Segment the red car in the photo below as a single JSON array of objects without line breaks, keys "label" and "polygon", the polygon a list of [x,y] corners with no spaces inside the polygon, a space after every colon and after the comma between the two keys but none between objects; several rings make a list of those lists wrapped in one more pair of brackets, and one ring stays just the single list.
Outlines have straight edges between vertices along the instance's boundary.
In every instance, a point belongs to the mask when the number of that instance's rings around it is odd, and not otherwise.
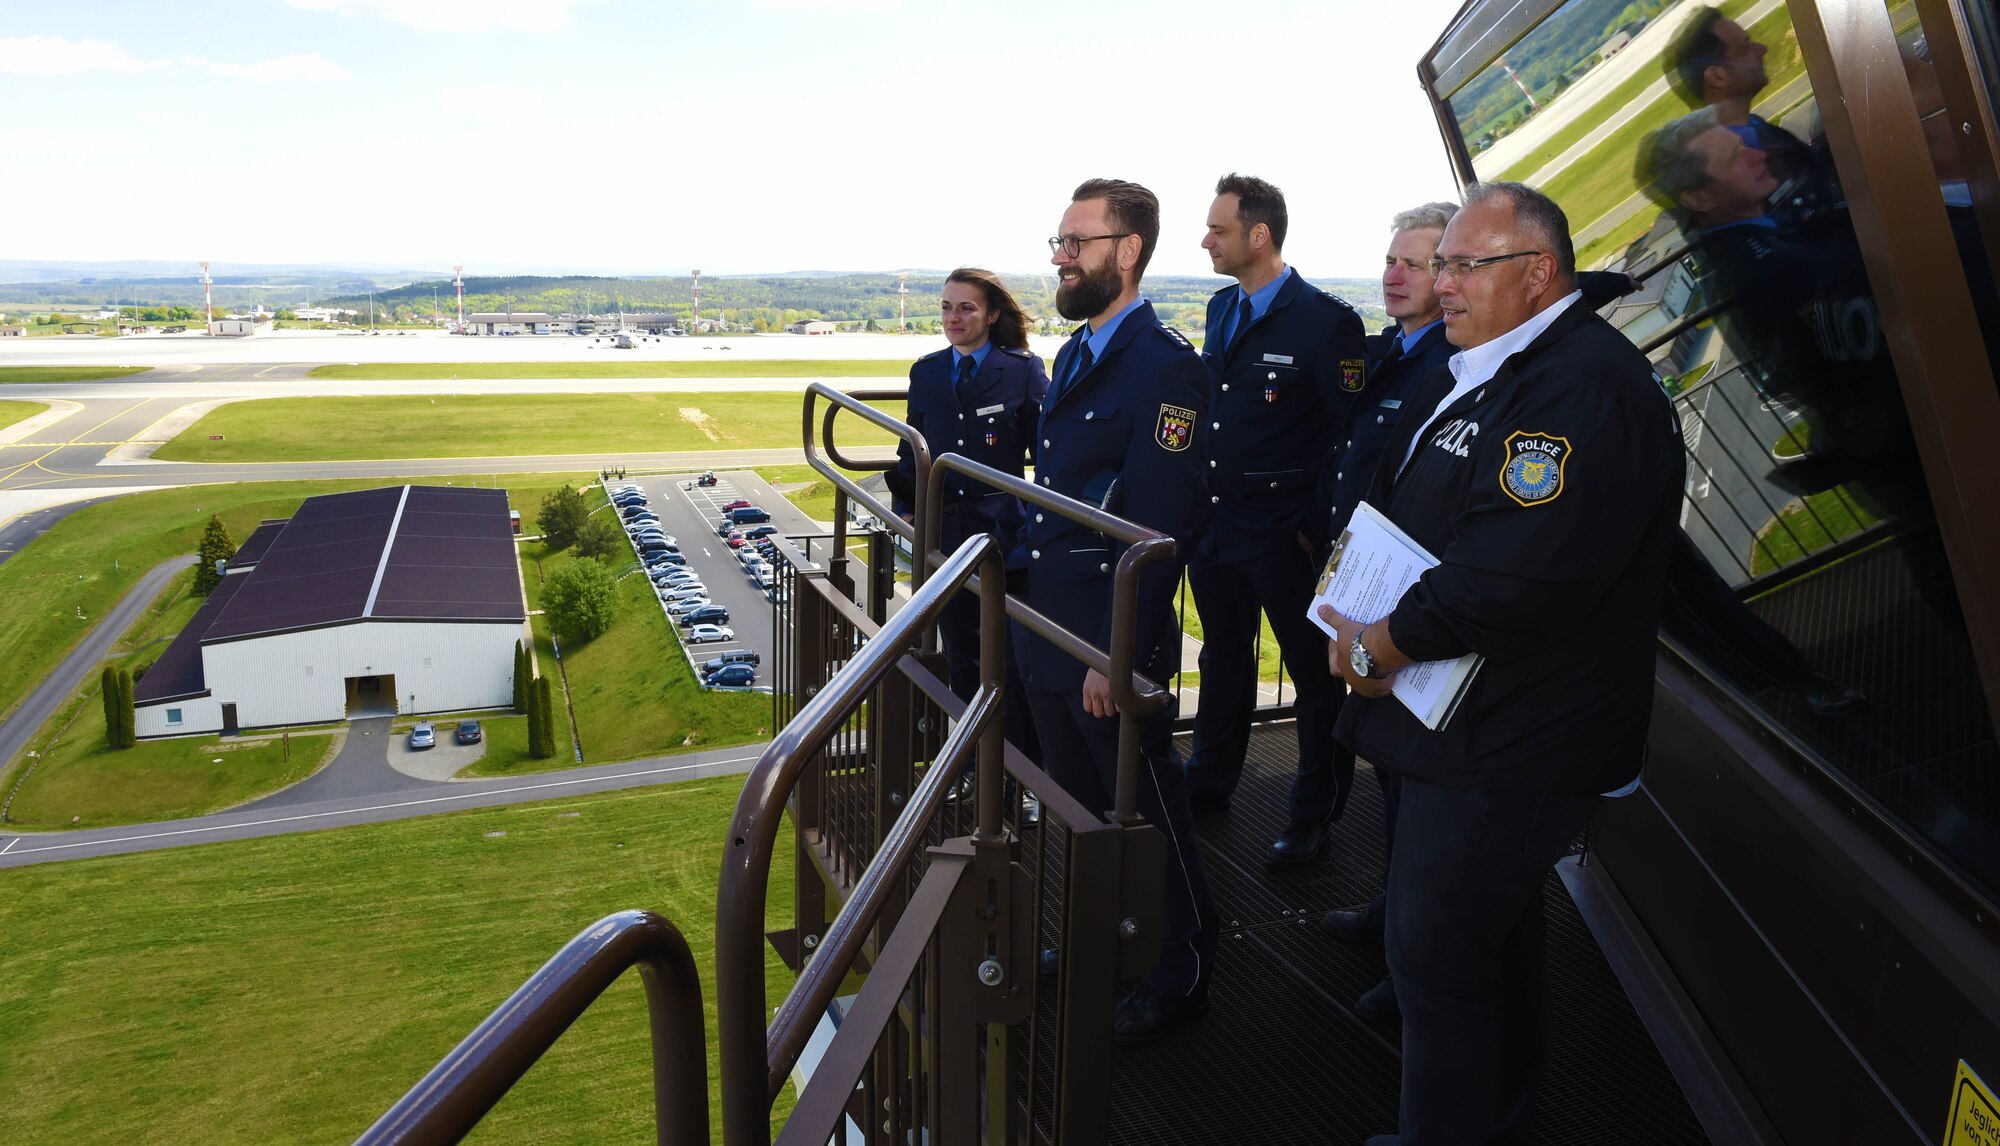
[{"label": "red car", "polygon": [[732,534],[727,540],[728,546],[733,549],[738,549],[747,544],[747,540],[740,534]]},{"label": "red car", "polygon": [[725,513],[740,508],[745,508],[749,507],[753,504],[746,499],[739,498],[731,501],[721,506],[719,511]]}]

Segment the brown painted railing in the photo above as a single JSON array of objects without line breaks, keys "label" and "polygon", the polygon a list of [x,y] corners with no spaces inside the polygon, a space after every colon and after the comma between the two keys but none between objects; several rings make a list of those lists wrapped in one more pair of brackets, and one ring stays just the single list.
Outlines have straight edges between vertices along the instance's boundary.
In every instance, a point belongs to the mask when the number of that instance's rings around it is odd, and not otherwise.
[{"label": "brown painted railing", "polygon": [[677,927],[649,911],[626,911],[600,919],[570,941],[355,1141],[364,1145],[454,1143],[463,1138],[591,1004],[626,971],[637,966],[647,995],[652,1035],[657,1142],[662,1146],[690,1146],[708,1141],[705,1032],[699,982],[691,952]]}]

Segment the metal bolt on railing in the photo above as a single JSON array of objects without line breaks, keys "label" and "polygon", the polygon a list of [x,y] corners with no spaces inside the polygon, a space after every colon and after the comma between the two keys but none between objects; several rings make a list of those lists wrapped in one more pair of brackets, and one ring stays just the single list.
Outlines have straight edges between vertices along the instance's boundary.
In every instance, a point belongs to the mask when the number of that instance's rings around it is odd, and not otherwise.
[{"label": "metal bolt on railing", "polygon": [[888,795],[888,799],[891,806],[900,807],[903,801],[903,793],[893,789]]},{"label": "metal bolt on railing", "polygon": [[995,987],[1001,984],[1005,978],[1005,972],[1003,967],[997,959],[989,957],[980,964],[977,971],[978,977],[981,983],[988,987]]},{"label": "metal bolt on railing", "polygon": [[1134,917],[1128,917],[1120,921],[1119,930],[1120,937],[1126,940],[1136,939],[1140,930],[1139,922]]},{"label": "metal bolt on railing", "polygon": [[803,948],[809,951],[817,947],[819,940],[817,935],[808,933],[801,940]]}]

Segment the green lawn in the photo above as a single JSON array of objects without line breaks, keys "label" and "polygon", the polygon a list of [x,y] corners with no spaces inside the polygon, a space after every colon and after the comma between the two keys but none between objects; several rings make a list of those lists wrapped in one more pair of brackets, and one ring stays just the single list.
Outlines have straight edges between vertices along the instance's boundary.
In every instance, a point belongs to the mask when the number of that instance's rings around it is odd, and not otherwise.
[{"label": "green lawn", "polygon": [[[1261,638],[1258,647],[1258,680],[1269,683],[1277,681],[1282,658],[1268,615],[1260,612],[1259,619]],[[1183,632],[1197,640],[1204,640],[1204,629],[1195,602],[1193,592],[1184,573],[1175,605],[1180,614]],[[1191,670],[1180,675],[1182,683],[1187,686],[1198,686],[1200,673]]]},{"label": "green lawn", "polygon": [[[618,909],[651,908],[681,927],[701,967],[712,1111],[716,1093],[713,924],[720,855],[740,780],[725,778],[385,824],[21,868],[6,873],[0,912],[0,997],[9,1001],[0,1044],[0,1100],[12,1142],[346,1142],[368,1125],[555,951],[591,921]],[[642,987],[631,974],[613,986],[491,1114],[473,1142],[634,1142],[652,1137],[650,1062]],[[789,925],[790,849],[780,848],[770,927]],[[774,1005],[792,979],[768,953],[765,967]]]},{"label": "green lawn", "polygon": [[18,366],[0,367],[0,383],[46,383],[84,381],[118,378],[148,371],[152,367],[140,366],[104,366],[78,365],[74,366]]},{"label": "green lawn", "polygon": [[1807,497],[1785,507],[1776,519],[1760,530],[1751,557],[1751,573],[1753,577],[1778,569],[1806,555],[1860,531],[1878,520],[1877,515],[1837,487]]},{"label": "green lawn", "polygon": [[[9,712],[149,569],[176,554],[193,552],[210,513],[219,513],[235,538],[242,541],[263,518],[288,516],[306,496],[394,484],[397,478],[371,478],[339,481],[210,485],[137,494],[75,512],[0,566],[0,599],[8,602],[7,623],[0,626],[0,712]],[[531,520],[542,493],[564,479],[559,475],[500,475],[499,482],[514,489],[513,505]],[[579,483],[590,480],[587,474],[570,478]]]},{"label": "green lawn", "polygon": [[906,378],[911,359],[883,360],[730,360],[679,362],[643,361],[553,362],[374,363],[321,365],[307,372],[309,377],[339,379],[396,380],[595,378],[727,378],[750,377],[797,378]]},{"label": "green lawn", "polygon": [[[92,674],[28,745],[39,756],[33,770],[20,769],[9,778],[8,787],[18,784],[10,811],[10,825],[31,830],[95,827],[201,815],[235,806],[303,780],[330,759],[334,741],[325,729],[293,737],[289,757],[279,739],[196,737],[141,742],[130,750],[112,751],[107,745],[98,675]],[[108,661],[114,667],[136,672],[156,659],[166,642],[188,622],[200,601],[189,594],[192,570],[177,576],[126,634],[123,653]]]},{"label": "green lawn", "polygon": [[36,415],[49,408],[45,403],[25,401],[0,401],[0,430]]},{"label": "green lawn", "polygon": [[[586,764],[595,765],[655,755],[757,742],[771,737],[771,702],[765,694],[705,691],[693,677],[647,578],[636,572],[619,580],[620,608],[612,628],[593,640],[563,647],[573,706]],[[540,761],[493,751],[462,774],[466,776],[508,775],[576,766],[564,713],[556,758]],[[523,545],[524,574],[532,607],[539,607],[539,581],[534,563],[540,560],[543,575],[576,558],[567,552],[548,553],[537,542]],[[561,681],[543,617],[534,617],[541,671],[551,676],[561,709]]]},{"label": "green lawn", "polygon": [[[246,462],[508,456],[524,454],[607,454],[799,447],[801,396],[787,393],[636,393],[632,394],[469,395],[275,399],[231,403],[216,409],[156,452],[161,461]],[[893,445],[894,438],[851,417],[843,417],[839,439],[844,446]]]}]

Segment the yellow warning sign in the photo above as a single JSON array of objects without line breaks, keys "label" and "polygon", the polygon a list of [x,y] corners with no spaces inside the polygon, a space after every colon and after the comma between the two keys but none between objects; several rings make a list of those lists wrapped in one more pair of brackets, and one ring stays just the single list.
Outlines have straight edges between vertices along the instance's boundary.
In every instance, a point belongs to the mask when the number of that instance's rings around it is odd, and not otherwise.
[{"label": "yellow warning sign", "polygon": [[1959,1060],[1953,1088],[1950,1119],[1943,1146],[2000,1146],[2000,1102],[1964,1060]]}]

